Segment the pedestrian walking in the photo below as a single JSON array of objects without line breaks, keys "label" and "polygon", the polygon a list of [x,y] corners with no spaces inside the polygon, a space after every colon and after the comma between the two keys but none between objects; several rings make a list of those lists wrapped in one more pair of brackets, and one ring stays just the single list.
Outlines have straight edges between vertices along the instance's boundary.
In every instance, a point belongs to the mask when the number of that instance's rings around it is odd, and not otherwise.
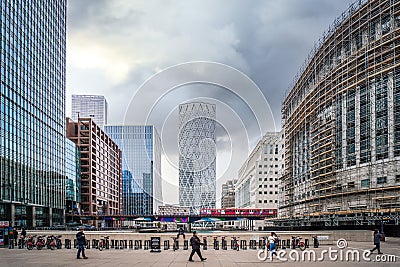
[{"label": "pedestrian walking", "polygon": [[80,254],[82,253],[83,260],[84,259],[88,259],[85,254],[85,250],[86,240],[85,235],[83,231],[83,227],[81,227],[80,226],[79,231],[76,235],[77,243],[78,241],[78,246],[77,259],[81,259]]},{"label": "pedestrian walking", "polygon": [[200,245],[204,245],[204,244],[200,242],[200,240],[197,235],[197,232],[195,231],[194,230],[193,235],[190,240],[190,244],[192,247],[192,251],[190,255],[189,260],[191,262],[193,262],[193,260],[192,258],[195,253],[200,257],[201,261],[204,261],[208,258],[203,258],[201,254],[200,247]]},{"label": "pedestrian walking", "polygon": [[275,232],[271,232],[271,234],[268,238],[268,240],[271,256],[271,261],[273,261],[273,255],[275,254],[277,257],[276,249],[275,251],[276,245],[277,240],[278,242],[278,238]]},{"label": "pedestrian walking", "polygon": [[381,242],[380,240],[382,236],[383,235],[379,233],[378,229],[375,229],[374,234],[374,243],[375,247],[369,251],[371,251],[371,253],[377,249],[378,250],[378,254],[383,254],[380,250],[380,242]]}]

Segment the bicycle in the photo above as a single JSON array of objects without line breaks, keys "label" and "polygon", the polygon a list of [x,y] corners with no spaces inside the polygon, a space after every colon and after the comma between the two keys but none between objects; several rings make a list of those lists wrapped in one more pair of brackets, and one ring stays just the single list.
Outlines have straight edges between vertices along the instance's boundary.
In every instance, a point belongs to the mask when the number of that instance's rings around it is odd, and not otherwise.
[{"label": "bicycle", "polygon": [[298,248],[302,251],[304,251],[306,247],[304,242],[300,240],[302,239],[302,238],[298,236],[292,236],[292,248],[294,249]]},{"label": "bicycle", "polygon": [[240,238],[234,236],[230,238],[232,238],[231,244],[231,248],[234,250],[240,251],[239,250],[240,248],[238,239]]},{"label": "bicycle", "polygon": [[102,240],[101,238],[100,241],[98,243],[98,247],[99,251],[102,251],[104,249],[108,249],[109,240],[109,236],[102,236]]}]

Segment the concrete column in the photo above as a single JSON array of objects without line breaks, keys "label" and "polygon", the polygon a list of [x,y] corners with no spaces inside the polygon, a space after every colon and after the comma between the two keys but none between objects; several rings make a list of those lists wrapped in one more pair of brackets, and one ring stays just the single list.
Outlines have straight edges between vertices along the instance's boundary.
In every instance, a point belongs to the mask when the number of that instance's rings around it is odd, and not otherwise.
[{"label": "concrete column", "polygon": [[347,121],[346,117],[347,113],[347,106],[346,93],[344,93],[342,97],[342,152],[343,168],[344,170],[347,166],[347,139],[346,137],[347,133]]},{"label": "concrete column", "polygon": [[34,206],[32,206],[32,227],[36,227],[36,207]]},{"label": "concrete column", "polygon": [[355,140],[356,160],[356,166],[359,167],[360,163],[360,87],[358,86],[356,87],[355,104]]},{"label": "concrete column", "polygon": [[369,89],[370,93],[371,113],[371,150],[370,148],[371,154],[371,161],[373,164],[376,160],[376,138],[375,128],[376,120],[375,101],[375,80],[374,78],[371,82]]},{"label": "concrete column", "polygon": [[49,226],[52,226],[53,224],[52,217],[52,212],[53,214],[52,209],[53,208],[49,208]]},{"label": "concrete column", "polygon": [[387,85],[388,89],[388,135],[389,155],[389,159],[393,159],[394,157],[394,99],[393,84],[394,86],[393,79],[393,73],[391,72],[389,73],[388,74],[388,81]]},{"label": "concrete column", "polygon": [[15,226],[16,222],[15,224],[15,204],[13,203],[11,204],[10,202],[11,208],[11,219],[10,217],[11,223],[12,225],[9,226]]}]

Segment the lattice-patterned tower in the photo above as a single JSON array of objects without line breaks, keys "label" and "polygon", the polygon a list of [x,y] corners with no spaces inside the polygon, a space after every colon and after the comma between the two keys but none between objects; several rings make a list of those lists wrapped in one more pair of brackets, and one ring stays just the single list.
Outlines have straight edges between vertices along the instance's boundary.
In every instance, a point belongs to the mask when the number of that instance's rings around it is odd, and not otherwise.
[{"label": "lattice-patterned tower", "polygon": [[201,208],[216,208],[216,138],[215,134],[216,130],[216,105],[198,102],[192,102],[190,103],[179,105],[179,202],[181,206],[189,206],[191,213],[198,213]]}]

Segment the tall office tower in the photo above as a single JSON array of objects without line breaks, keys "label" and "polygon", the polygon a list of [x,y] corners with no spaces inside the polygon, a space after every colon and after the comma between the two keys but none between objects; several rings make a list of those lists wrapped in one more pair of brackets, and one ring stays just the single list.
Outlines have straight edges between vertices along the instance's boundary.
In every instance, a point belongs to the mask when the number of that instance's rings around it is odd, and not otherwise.
[{"label": "tall office tower", "polygon": [[191,103],[183,104],[179,106],[179,202],[181,206],[186,206],[190,207],[191,213],[198,214],[201,208],[216,208],[216,143],[216,105],[199,102],[193,102]]},{"label": "tall office tower", "polygon": [[76,121],[80,118],[92,118],[95,123],[102,129],[107,123],[107,118],[108,114],[107,107],[107,102],[104,96],[98,95],[72,95],[72,103],[71,116],[72,120]]},{"label": "tall office tower", "polygon": [[285,142],[285,172],[283,177],[284,197],[280,205],[280,220],[274,221],[279,226],[305,225],[321,227],[359,225],[370,225],[369,227],[382,223],[382,218],[386,218],[390,224],[399,224],[400,204],[400,54],[398,50],[400,39],[400,10],[399,1],[387,0],[371,0],[367,1],[357,1],[335,21],[308,57],[291,89],[286,96],[282,108],[283,123],[286,135]]},{"label": "tall office tower", "polygon": [[122,200],[123,208],[122,213],[129,215],[146,215],[155,214],[158,210],[158,206],[162,205],[162,192],[161,169],[161,140],[154,126],[105,126],[104,130],[118,145],[122,151],[123,167]]},{"label": "tall office tower", "polygon": [[47,1],[41,0],[31,1],[0,0],[1,54],[0,136],[0,221],[11,221],[12,225],[45,226],[64,223],[65,193],[65,106],[66,6],[66,0],[54,1]]},{"label": "tall office tower", "polygon": [[235,207],[235,182],[236,184],[237,180],[229,180],[225,182],[227,183],[222,184],[221,204],[221,208],[226,208]]},{"label": "tall office tower", "polygon": [[[93,119],[89,118],[80,118],[76,123],[68,117],[66,122],[67,132],[67,138],[74,142],[78,146],[80,153],[81,175],[81,213],[88,215],[106,215],[121,214],[122,190],[122,153],[118,146],[101,128],[94,123]],[[117,226],[115,222],[111,221],[99,221],[95,222],[91,221],[88,223],[96,223],[100,227],[112,227]]]},{"label": "tall office tower", "polygon": [[[81,197],[80,161],[80,155],[79,150],[75,143],[67,138],[66,139],[66,155],[65,159],[66,175],[66,210],[67,214],[75,214],[80,213],[81,209],[80,207]],[[67,218],[67,221],[69,221],[70,218]]]}]

